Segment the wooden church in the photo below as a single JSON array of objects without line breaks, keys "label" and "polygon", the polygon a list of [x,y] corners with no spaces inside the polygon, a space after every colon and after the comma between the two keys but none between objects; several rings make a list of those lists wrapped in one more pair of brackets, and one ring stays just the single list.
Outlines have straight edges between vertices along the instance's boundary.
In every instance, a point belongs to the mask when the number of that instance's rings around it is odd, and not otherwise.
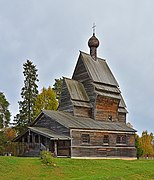
[{"label": "wooden church", "polygon": [[72,78],[63,78],[63,82],[58,111],[47,110],[43,110],[23,134],[19,135],[15,140],[18,144],[18,155],[25,156],[38,156],[41,150],[46,150],[51,151],[56,157],[87,158],[136,158],[135,137],[135,130],[126,125],[126,116],[127,112],[125,103],[120,91],[118,83],[112,73],[105,59],[97,57],[97,49],[99,45],[99,41],[93,32],[93,36],[89,39],[88,44],[90,50],[90,54],[80,52],[78,59]]}]

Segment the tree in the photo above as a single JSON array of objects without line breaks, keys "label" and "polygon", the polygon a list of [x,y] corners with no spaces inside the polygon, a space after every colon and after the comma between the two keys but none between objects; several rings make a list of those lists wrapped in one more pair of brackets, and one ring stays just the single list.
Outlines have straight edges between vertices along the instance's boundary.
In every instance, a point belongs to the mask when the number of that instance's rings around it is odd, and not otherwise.
[{"label": "tree", "polygon": [[10,121],[11,114],[9,110],[8,111],[9,103],[6,98],[4,94],[5,93],[0,92],[0,128],[2,128],[7,127]]},{"label": "tree", "polygon": [[15,144],[11,141],[16,137],[16,133],[15,129],[8,127],[10,128],[6,128],[2,130],[4,131],[0,131],[0,155],[3,155],[5,153],[13,153],[14,151]]},{"label": "tree", "polygon": [[4,146],[5,152],[10,153],[8,154],[12,153],[11,154],[13,153],[14,155],[15,151],[15,146],[17,145],[13,142],[12,141],[16,136],[16,132],[14,128],[6,128],[4,131],[4,136],[6,140],[6,142]]},{"label": "tree", "polygon": [[140,145],[140,147],[141,147],[143,151],[143,155],[145,156],[152,155],[154,153],[153,150],[152,142],[153,140],[153,135],[151,132],[149,135],[147,131],[143,131],[142,134],[142,135],[139,141]]},{"label": "tree", "polygon": [[59,100],[61,93],[62,86],[63,80],[62,78],[58,78],[60,79],[55,79],[55,82],[53,86],[54,88],[53,89],[56,93],[56,98]]},{"label": "tree", "polygon": [[5,139],[6,137],[7,141],[11,141],[10,142],[16,137],[16,132],[14,128],[8,127],[10,128],[6,128],[4,131]]},{"label": "tree", "polygon": [[57,110],[58,104],[57,100],[56,99],[56,94],[50,86],[46,89],[47,88],[43,88],[40,94],[38,94],[37,99],[36,97],[34,108],[35,116],[36,116],[40,113],[42,109],[51,110]]},{"label": "tree", "polygon": [[34,115],[33,108],[35,100],[38,94],[38,85],[36,84],[38,80],[38,76],[36,66],[29,60],[28,59],[24,65],[23,63],[23,69],[24,69],[23,73],[25,78],[24,81],[24,86],[21,90],[21,96],[23,100],[18,102],[19,104],[19,114],[17,114],[14,120],[16,123],[16,129],[18,129],[20,131],[24,130],[28,123],[32,122],[34,118]]},{"label": "tree", "polygon": [[141,147],[140,142],[140,138],[136,133],[135,141],[135,145],[137,152],[136,156],[137,154],[137,158],[138,160],[140,156],[141,157],[143,154],[143,149]]},{"label": "tree", "polygon": [[7,142],[6,138],[3,131],[0,131],[0,155],[2,155],[5,150],[5,146]]}]

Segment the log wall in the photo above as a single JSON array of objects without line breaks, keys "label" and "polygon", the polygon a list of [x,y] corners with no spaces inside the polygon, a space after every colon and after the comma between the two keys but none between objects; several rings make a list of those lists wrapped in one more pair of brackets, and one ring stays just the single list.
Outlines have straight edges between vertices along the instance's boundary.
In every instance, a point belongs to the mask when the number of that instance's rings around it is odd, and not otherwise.
[{"label": "log wall", "polygon": [[79,107],[75,106],[74,109],[74,116],[78,116],[83,117],[91,118],[92,115],[91,108],[83,107]]},{"label": "log wall", "polygon": [[115,99],[107,97],[101,96],[97,96],[96,103],[96,112],[95,119],[98,120],[108,120],[110,115],[112,117],[111,120],[113,121],[117,121],[118,117],[118,111],[119,101],[120,101],[119,99]]},{"label": "log wall", "polygon": [[119,111],[118,116],[118,118],[119,122],[126,123],[126,113],[120,113]]},{"label": "log wall", "polygon": [[[125,135],[127,140],[126,139],[126,144],[117,144],[116,141],[117,135],[119,135],[119,133],[102,132],[92,131],[86,131],[82,130],[76,131],[78,130],[73,130],[71,131],[72,143],[72,152],[71,150],[72,157],[116,157],[136,157],[135,140],[135,134],[132,134],[120,133],[120,135]],[[90,138],[90,143],[82,143],[81,136],[83,134],[89,134]],[[104,143],[103,142],[104,135],[108,135],[109,137],[109,142],[108,144]]]}]

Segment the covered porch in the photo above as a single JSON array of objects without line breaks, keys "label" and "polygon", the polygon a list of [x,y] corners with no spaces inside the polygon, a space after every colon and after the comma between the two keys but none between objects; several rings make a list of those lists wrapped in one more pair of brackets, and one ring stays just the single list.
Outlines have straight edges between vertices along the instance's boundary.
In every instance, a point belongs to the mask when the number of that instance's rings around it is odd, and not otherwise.
[{"label": "covered porch", "polygon": [[18,137],[13,141],[17,143],[17,147],[16,151],[17,156],[39,156],[41,151],[46,150],[46,151],[50,151],[54,156],[59,157],[70,157],[71,155],[70,147],[71,145],[71,141],[69,136],[66,136],[62,134],[59,134],[52,130],[46,128],[38,127],[29,127],[28,130]]}]

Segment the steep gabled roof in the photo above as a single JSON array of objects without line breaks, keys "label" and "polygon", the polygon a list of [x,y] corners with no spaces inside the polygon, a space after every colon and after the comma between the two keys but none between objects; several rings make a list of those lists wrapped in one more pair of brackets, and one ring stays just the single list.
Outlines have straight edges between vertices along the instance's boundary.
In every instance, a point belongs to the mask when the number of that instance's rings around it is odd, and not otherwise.
[{"label": "steep gabled roof", "polygon": [[67,128],[73,129],[83,129],[100,130],[114,131],[129,132],[137,132],[134,129],[130,128],[124,123],[115,122],[109,121],[97,121],[90,118],[77,117],[65,112],[60,111],[44,110],[41,112],[43,113],[49,117],[53,120],[54,120],[62,125]]},{"label": "steep gabled roof", "polygon": [[128,113],[127,109],[126,111],[126,107],[127,107],[123,98],[121,94],[120,95],[120,101],[119,105],[118,112],[124,113]]},{"label": "steep gabled roof", "polygon": [[81,53],[82,61],[83,61],[86,68],[89,74],[89,75],[94,82],[103,83],[103,84],[107,84],[115,86],[119,86],[111,71],[106,62],[104,59],[99,58],[98,57],[96,61],[94,60],[93,59],[89,54],[83,52],[79,52]]},{"label": "steep gabled roof", "polygon": [[71,98],[71,100],[74,106],[89,107],[91,107],[90,101],[88,96],[86,92],[82,83],[78,81],[72,79],[64,78],[65,83]]},{"label": "steep gabled roof", "polygon": [[120,107],[126,108],[126,105],[124,100],[121,94],[120,93],[121,100],[119,106]]},{"label": "steep gabled roof", "polygon": [[80,101],[89,102],[89,98],[84,88],[83,84],[78,81],[66,78],[64,78],[66,84],[68,88],[68,90],[70,94],[72,100],[76,100]]},{"label": "steep gabled roof", "polygon": [[105,60],[97,57],[97,59],[96,61],[88,54],[80,51],[79,61],[80,60],[82,60],[86,69],[88,73],[90,78],[92,79],[95,90],[96,93],[104,96],[111,97],[118,99],[120,99],[119,110],[120,112],[124,112],[127,113],[126,106],[126,105],[120,91],[119,86],[108,65]]}]

